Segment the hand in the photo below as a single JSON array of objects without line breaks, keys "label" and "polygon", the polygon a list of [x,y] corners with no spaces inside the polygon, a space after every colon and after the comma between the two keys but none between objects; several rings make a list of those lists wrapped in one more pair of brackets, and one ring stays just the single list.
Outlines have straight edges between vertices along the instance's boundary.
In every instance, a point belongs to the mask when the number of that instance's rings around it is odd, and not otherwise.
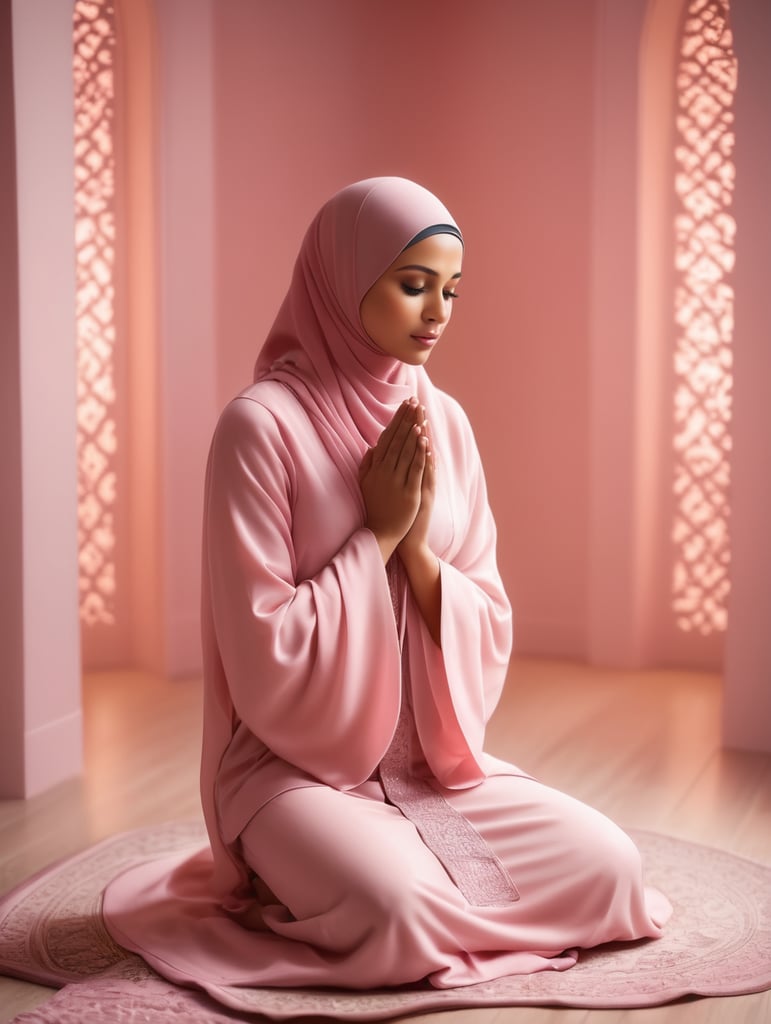
[{"label": "hand", "polygon": [[413,525],[421,507],[424,471],[427,459],[428,439],[422,428],[422,409],[414,398],[401,405],[381,435],[375,447],[367,451],[360,466],[359,479],[366,510],[365,523],[378,540],[384,560],[388,559]]},{"label": "hand", "polygon": [[439,560],[429,547],[428,532],[435,499],[436,483],[435,457],[431,446],[428,424],[425,418],[425,409],[418,409],[418,420],[422,436],[427,442],[419,508],[412,525],[397,547],[400,559],[406,571],[412,595],[430,634],[437,646],[441,648],[441,573]]},{"label": "hand", "polygon": [[418,421],[421,428],[421,436],[426,439],[426,459],[421,484],[421,493],[419,509],[411,527],[398,546],[399,554],[406,563],[413,555],[428,547],[428,531],[436,493],[436,472],[435,459],[431,442],[428,423],[425,419],[425,411],[421,406],[418,411]]}]

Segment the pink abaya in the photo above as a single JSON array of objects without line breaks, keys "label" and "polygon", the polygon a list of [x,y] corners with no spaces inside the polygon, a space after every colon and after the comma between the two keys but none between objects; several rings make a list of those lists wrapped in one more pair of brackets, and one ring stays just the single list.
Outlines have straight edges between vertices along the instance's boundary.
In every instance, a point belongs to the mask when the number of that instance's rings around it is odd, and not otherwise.
[{"label": "pink abaya", "polygon": [[[671,909],[663,896],[645,888],[639,854],[629,838],[603,815],[483,752],[485,726],[501,694],[511,648],[511,613],[494,560],[496,535],[475,440],[461,407],[432,385],[424,369],[400,364],[377,349],[362,329],[357,310],[366,291],[418,233],[437,224],[458,231],[447,209],[423,188],[400,178],[379,178],[349,186],[324,205],[306,234],[287,296],[258,361],[255,382],[227,406],[218,424],[209,458],[204,526],[203,633],[205,680],[202,798],[211,847],[193,856],[150,862],[114,880],[105,894],[105,920],[114,937],[172,980],[216,991],[220,984],[367,988],[426,980],[437,987],[461,986],[509,974],[571,967],[581,946],[657,936]],[[441,565],[441,647],[430,638],[396,555],[385,569],[375,537],[365,528],[357,467],[399,406],[411,394],[427,407],[439,480],[428,540]]]}]

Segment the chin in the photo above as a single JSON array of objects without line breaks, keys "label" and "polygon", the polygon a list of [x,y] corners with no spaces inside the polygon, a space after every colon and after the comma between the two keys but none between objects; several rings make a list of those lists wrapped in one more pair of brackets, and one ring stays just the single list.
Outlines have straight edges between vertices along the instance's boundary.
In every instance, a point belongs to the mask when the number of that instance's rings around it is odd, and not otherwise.
[{"label": "chin", "polygon": [[404,363],[415,366],[421,366],[427,363],[432,353],[429,351],[424,353],[420,352],[416,353],[412,353],[408,356],[401,360]]}]

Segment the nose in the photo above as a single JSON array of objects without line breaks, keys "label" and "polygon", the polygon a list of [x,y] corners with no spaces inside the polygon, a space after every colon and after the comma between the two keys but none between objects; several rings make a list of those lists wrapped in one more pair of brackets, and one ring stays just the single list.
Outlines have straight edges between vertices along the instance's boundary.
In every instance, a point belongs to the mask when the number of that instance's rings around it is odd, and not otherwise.
[{"label": "nose", "polygon": [[450,302],[444,298],[442,292],[435,293],[427,293],[423,309],[423,318],[425,322],[443,324],[449,319],[450,311]]}]

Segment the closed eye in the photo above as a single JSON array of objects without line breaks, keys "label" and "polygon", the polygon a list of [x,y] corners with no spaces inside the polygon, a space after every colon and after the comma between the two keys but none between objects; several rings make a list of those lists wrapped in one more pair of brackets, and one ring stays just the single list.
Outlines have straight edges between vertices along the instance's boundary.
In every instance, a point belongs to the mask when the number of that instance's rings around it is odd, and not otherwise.
[{"label": "closed eye", "polygon": [[[401,286],[403,291],[410,296],[416,296],[424,293],[428,290],[424,287],[417,287],[402,283]],[[455,300],[459,297],[458,293],[453,291],[445,290],[442,294],[445,299]]]}]

